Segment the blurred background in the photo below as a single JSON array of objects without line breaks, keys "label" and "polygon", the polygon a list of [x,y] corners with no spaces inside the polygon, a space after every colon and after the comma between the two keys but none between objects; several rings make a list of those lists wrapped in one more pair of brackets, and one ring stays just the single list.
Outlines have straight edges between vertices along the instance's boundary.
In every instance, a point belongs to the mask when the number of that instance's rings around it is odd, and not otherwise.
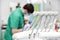
[{"label": "blurred background", "polygon": [[[34,8],[36,12],[45,11],[57,11],[59,14],[57,19],[58,19],[60,23],[60,0],[0,0],[0,30],[1,32],[0,33],[2,32],[2,40],[4,40],[4,33],[7,25],[7,21],[9,16],[11,12],[15,10],[17,6],[20,6],[21,8],[27,3],[32,3],[34,6]],[[0,35],[0,39],[1,39],[1,35]],[[3,30],[1,30],[1,29],[2,29]]]}]

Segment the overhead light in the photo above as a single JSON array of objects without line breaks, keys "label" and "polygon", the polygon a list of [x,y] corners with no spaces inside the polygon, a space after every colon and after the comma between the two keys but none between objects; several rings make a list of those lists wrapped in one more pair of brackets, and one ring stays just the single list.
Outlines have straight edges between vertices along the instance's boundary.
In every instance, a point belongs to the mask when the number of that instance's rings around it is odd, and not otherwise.
[{"label": "overhead light", "polygon": [[33,3],[42,3],[42,0],[29,0]]},{"label": "overhead light", "polygon": [[28,3],[30,3],[30,0],[27,0]]},{"label": "overhead light", "polygon": [[38,1],[41,3],[43,3],[43,1],[41,0]]},{"label": "overhead light", "polygon": [[34,3],[38,2],[38,0],[31,0],[32,3]]},{"label": "overhead light", "polygon": [[47,0],[43,0],[45,4],[46,2],[47,4]]},{"label": "overhead light", "polygon": [[47,0],[27,0],[28,3],[44,3],[42,2],[47,3]]}]

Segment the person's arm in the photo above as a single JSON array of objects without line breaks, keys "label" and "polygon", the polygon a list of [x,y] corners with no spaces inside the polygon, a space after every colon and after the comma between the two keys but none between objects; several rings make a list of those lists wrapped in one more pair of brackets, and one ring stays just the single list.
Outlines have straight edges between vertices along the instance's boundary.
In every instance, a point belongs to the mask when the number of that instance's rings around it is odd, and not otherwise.
[{"label": "person's arm", "polygon": [[19,19],[20,21],[19,15],[16,14],[19,12],[14,11],[16,12],[12,12],[14,13],[10,16],[10,27],[12,28],[11,31],[12,29],[12,34],[19,32],[22,32],[24,30],[22,29],[18,29],[19,23]]},{"label": "person's arm", "polygon": [[19,32],[22,32],[24,30],[22,29],[12,29],[12,34]]}]

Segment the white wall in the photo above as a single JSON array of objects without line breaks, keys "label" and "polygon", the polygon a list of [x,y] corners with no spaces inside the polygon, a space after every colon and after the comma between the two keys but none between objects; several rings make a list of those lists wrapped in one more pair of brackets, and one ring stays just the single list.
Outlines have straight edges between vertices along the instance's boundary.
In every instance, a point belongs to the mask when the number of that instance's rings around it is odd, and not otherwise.
[{"label": "white wall", "polygon": [[47,0],[47,4],[44,4],[44,10],[50,11],[50,10],[54,11],[58,11],[59,9],[59,3],[60,1],[56,0]]},{"label": "white wall", "polygon": [[[7,20],[10,13],[9,6],[10,2],[20,3],[23,8],[23,5],[27,3],[27,0],[1,0],[1,19],[5,22],[3,23],[7,23]],[[48,10],[58,11],[60,13],[60,0],[53,0],[47,0],[48,3],[46,4],[44,4],[44,10],[50,11]],[[50,4],[49,6],[49,1],[51,2],[51,6]],[[59,18],[60,16],[60,15],[59,13]]]},{"label": "white wall", "polygon": [[9,0],[16,3],[20,3],[20,4],[23,8],[23,4],[24,6],[27,2],[27,0]]},{"label": "white wall", "polygon": [[[44,4],[44,11],[58,11],[59,15],[58,15],[58,18],[60,20],[60,0],[47,0],[47,4]],[[49,3],[49,2],[51,2]],[[50,4],[51,3],[51,4]]]},{"label": "white wall", "polygon": [[24,0],[1,0],[1,20],[3,20],[3,23],[7,23],[8,17],[10,13],[10,11],[9,6],[10,2],[20,3],[21,5],[22,6],[26,4],[27,2],[27,0],[22,1]]},{"label": "white wall", "polygon": [[58,16],[59,21],[60,19],[60,0],[51,0],[52,6],[52,10],[54,11],[58,11],[59,15]]},{"label": "white wall", "polygon": [[1,37],[1,0],[0,1],[0,40],[2,40]]},{"label": "white wall", "polygon": [[9,0],[1,0],[1,20],[2,20],[6,23],[7,18],[9,15]]}]

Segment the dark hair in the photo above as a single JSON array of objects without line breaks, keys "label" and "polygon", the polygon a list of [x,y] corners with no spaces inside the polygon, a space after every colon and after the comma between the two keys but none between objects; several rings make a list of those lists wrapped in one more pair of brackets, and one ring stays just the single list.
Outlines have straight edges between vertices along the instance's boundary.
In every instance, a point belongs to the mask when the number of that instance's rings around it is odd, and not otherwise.
[{"label": "dark hair", "polygon": [[34,6],[30,3],[27,4],[23,6],[25,7],[22,7],[28,11],[28,13],[33,13],[34,11]]}]

